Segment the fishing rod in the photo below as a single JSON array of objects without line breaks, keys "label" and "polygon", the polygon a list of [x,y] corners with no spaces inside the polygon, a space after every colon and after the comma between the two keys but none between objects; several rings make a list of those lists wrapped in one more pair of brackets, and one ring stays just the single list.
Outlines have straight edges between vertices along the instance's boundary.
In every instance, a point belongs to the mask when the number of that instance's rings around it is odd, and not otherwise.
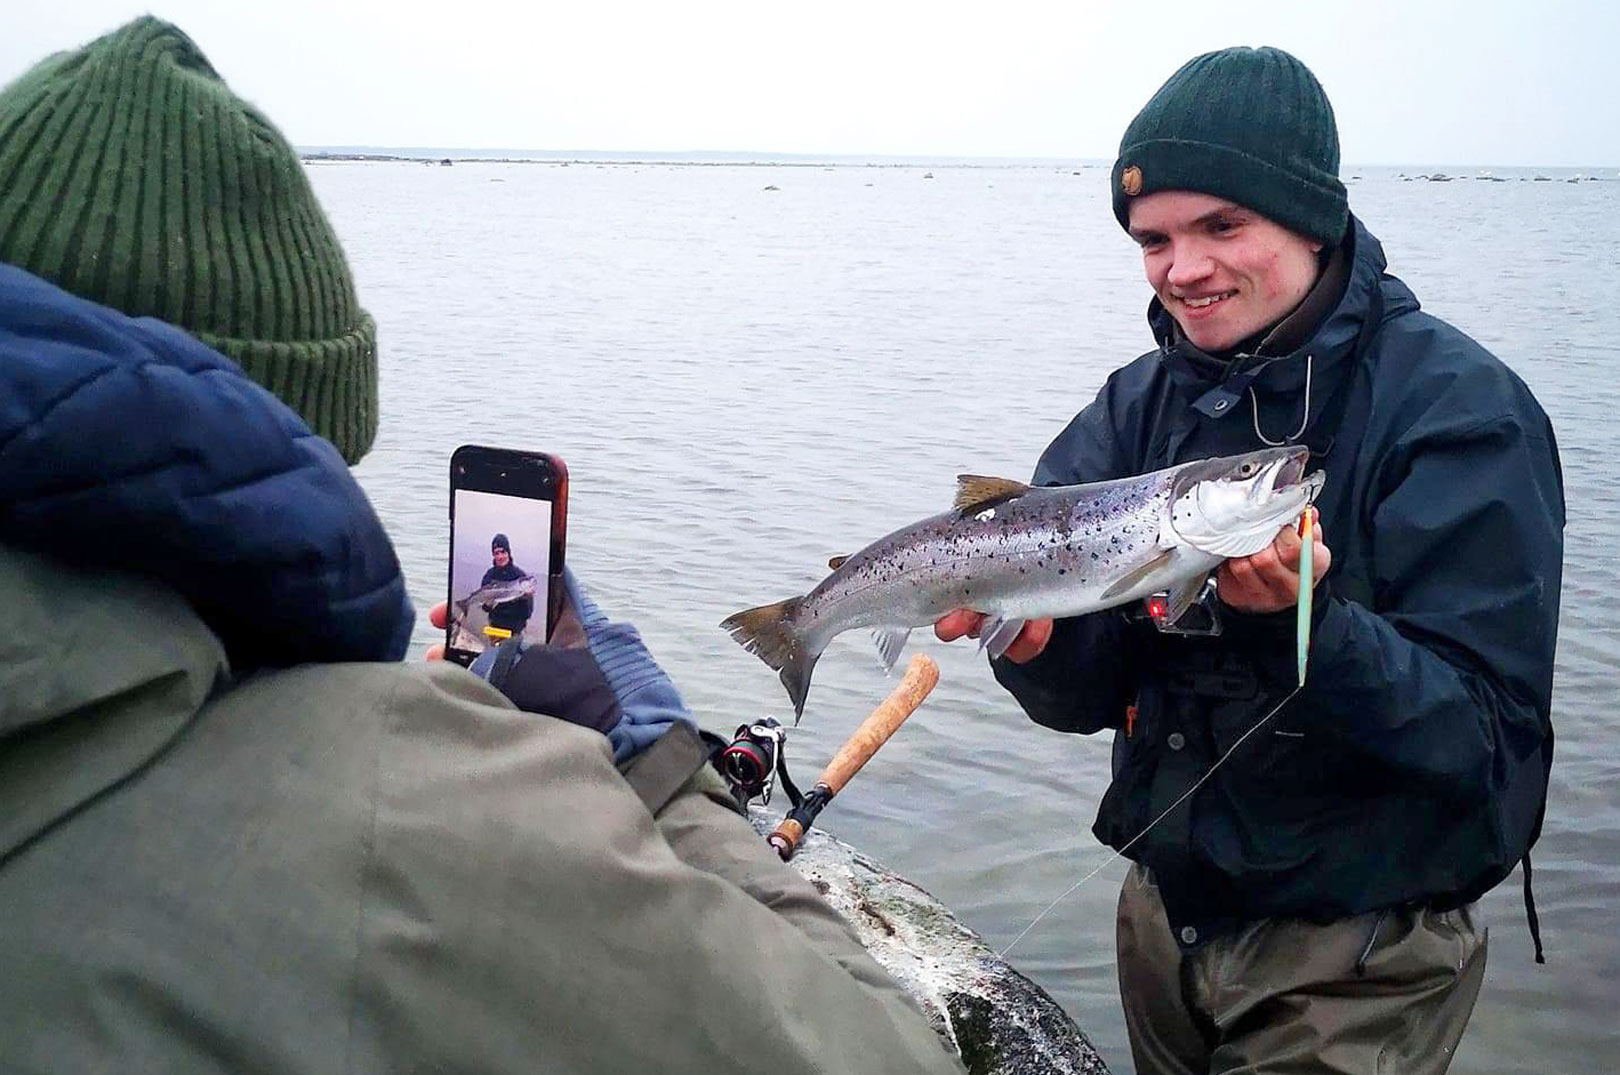
[{"label": "fishing rod", "polygon": [[1301,541],[1298,577],[1296,632],[1297,684],[1288,694],[1238,738],[1211,766],[1204,774],[1162,813],[1122,846],[1112,851],[1096,867],[1052,901],[998,954],[1002,959],[1041,921],[1062,902],[1119,858],[1200,789],[1214,774],[1247,740],[1299,694],[1305,685],[1311,626],[1314,579],[1314,508],[1308,506],[1301,516],[1297,531]]},{"label": "fishing rod", "polygon": [[801,795],[786,771],[784,752],[786,729],[772,718],[739,727],[731,743],[720,754],[719,765],[741,806],[756,798],[768,805],[777,778],[789,796],[792,810],[766,839],[785,862],[791,858],[818,815],[923,701],[939,681],[938,663],[923,653],[913,656],[898,686],[859,725],[820,774],[809,793]]}]

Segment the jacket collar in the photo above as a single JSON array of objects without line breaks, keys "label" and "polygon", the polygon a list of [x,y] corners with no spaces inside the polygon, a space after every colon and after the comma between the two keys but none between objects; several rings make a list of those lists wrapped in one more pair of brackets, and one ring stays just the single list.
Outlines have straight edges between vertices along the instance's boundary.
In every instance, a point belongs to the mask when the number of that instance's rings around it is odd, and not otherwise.
[{"label": "jacket collar", "polygon": [[[1148,309],[1148,320],[1160,347],[1161,359],[1174,381],[1193,396],[1192,409],[1209,418],[1221,418],[1237,410],[1242,397],[1252,389],[1259,395],[1293,395],[1303,390],[1308,373],[1316,386],[1329,389],[1344,378],[1349,362],[1387,317],[1417,308],[1417,300],[1406,286],[1385,272],[1387,264],[1381,244],[1354,215],[1341,248],[1345,269],[1341,279],[1327,272],[1300,308],[1279,324],[1254,353],[1241,353],[1227,360],[1203,353],[1183,338],[1173,318],[1155,296]],[[1311,422],[1330,396],[1330,391],[1313,390]],[[1314,331],[1301,322],[1316,319]],[[1343,288],[1334,302],[1332,291]]]}]

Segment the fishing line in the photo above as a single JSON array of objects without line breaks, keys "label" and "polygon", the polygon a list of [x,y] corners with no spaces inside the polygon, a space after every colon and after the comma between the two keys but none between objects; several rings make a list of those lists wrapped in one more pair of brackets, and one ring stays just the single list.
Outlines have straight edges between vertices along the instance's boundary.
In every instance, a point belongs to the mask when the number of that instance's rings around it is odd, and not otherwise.
[{"label": "fishing line", "polygon": [[1097,866],[1054,900],[1032,920],[1016,938],[997,954],[1003,959],[1050,912],[1081,887],[1120,857],[1196,792],[1232,755],[1249,737],[1274,716],[1299,693],[1304,685],[1298,684],[1276,706],[1241,735],[1204,774],[1157,818],[1123,846],[1113,851]]}]

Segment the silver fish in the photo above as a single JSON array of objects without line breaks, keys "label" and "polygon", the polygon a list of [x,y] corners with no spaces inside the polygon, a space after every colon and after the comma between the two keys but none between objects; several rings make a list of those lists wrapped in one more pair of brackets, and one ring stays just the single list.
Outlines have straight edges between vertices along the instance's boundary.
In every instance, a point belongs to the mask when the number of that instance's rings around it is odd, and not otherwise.
[{"label": "silver fish", "polygon": [[453,602],[460,613],[458,619],[466,617],[472,606],[496,605],[535,595],[537,582],[533,575],[524,575],[515,579],[501,581],[479,588],[465,598]]},{"label": "silver fish", "polygon": [[798,715],[802,715],[814,665],[836,635],[857,627],[875,627],[882,661],[892,668],[912,628],[931,623],[955,608],[971,608],[988,615],[980,643],[994,658],[1002,655],[1029,618],[1075,616],[1120,605],[1162,591],[1170,591],[1166,617],[1173,622],[1189,607],[1219,563],[1261,551],[1314,500],[1325,479],[1320,470],[1306,477],[1307,448],[1287,447],[1188,463],[1139,476],[1080,485],[1035,488],[1013,480],[961,475],[954,510],[910,524],[850,556],[830,560],[831,574],[806,595],[736,613],[721,622],[738,642],[778,672]]}]

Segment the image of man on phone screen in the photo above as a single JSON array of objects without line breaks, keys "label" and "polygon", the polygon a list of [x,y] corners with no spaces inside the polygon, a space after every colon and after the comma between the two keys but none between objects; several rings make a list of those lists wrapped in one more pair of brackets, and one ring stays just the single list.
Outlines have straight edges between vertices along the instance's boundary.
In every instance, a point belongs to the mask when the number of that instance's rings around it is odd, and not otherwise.
[{"label": "image of man on phone screen", "polygon": [[[481,607],[489,614],[489,627],[508,631],[514,636],[521,635],[533,610],[533,595],[522,595],[508,600],[486,604]],[[483,574],[480,589],[502,582],[516,581],[528,577],[528,573],[519,568],[513,561],[509,540],[504,533],[496,533],[492,539],[491,546],[492,566]]]}]

